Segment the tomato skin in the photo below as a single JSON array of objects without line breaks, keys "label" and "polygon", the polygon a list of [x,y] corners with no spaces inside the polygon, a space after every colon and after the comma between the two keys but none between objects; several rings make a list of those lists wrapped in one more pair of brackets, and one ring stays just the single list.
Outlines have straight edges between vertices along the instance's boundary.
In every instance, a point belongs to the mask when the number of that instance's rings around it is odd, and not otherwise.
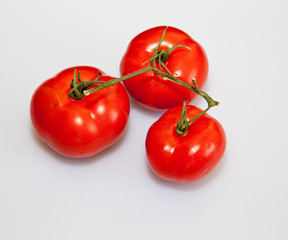
[{"label": "tomato skin", "polygon": [[107,81],[113,78],[96,68],[85,66],[79,66],[70,68],[64,70],[52,78],[43,83],[37,88],[32,97],[30,107],[30,112],[32,123],[36,132],[42,140],[58,153],[65,156],[73,158],[83,158],[91,156],[107,148],[115,143],[121,136],[127,124],[130,108],[128,95],[125,89],[121,83],[108,87],[86,97],[81,100],[74,100],[68,96],[70,89],[70,83],[73,78],[75,67],[80,74],[81,80],[87,80],[92,81],[99,75],[98,71],[102,74],[101,81]]},{"label": "tomato skin", "polygon": [[[167,50],[177,45],[186,45],[189,49],[183,47],[177,48],[169,55],[168,59],[165,63],[167,67],[171,72],[173,76],[193,86],[191,78],[195,78],[198,86],[201,89],[206,81],[208,73],[208,60],[205,52],[201,45],[184,32],[174,27],[168,27],[163,41],[158,50]],[[153,72],[148,72],[126,80],[123,82],[130,95],[141,105],[152,110],[162,110],[171,108],[180,105],[185,101],[190,102],[198,95],[188,89],[162,77],[157,75]],[[136,36],[130,43],[121,61],[120,68],[120,74],[122,76],[148,66],[143,63],[150,59],[160,39],[162,34],[166,27],[160,26],[145,31]],[[162,66],[161,70],[167,74],[166,70]],[[159,69],[159,64],[157,63],[157,69]]]},{"label": "tomato skin", "polygon": [[[201,179],[214,169],[221,159],[224,153],[226,146],[226,136],[223,128],[219,122],[206,113],[190,124],[187,135],[183,136],[178,135],[175,130],[177,123],[181,118],[182,106],[177,106],[164,113],[150,128],[147,134],[146,141],[146,154],[150,167],[157,176],[165,180],[180,183],[189,183]],[[193,118],[203,111],[195,106],[188,105],[186,118],[189,120]]]}]

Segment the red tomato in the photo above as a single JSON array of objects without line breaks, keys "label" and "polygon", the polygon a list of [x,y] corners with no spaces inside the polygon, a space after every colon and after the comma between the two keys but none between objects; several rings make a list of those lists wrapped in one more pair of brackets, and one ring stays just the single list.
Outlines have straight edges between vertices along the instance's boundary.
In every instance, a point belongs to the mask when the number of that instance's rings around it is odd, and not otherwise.
[{"label": "red tomato", "polygon": [[[198,87],[201,89],[205,83],[208,73],[208,61],[204,49],[186,33],[178,29],[172,27],[168,27],[163,40],[158,50],[167,50],[178,45],[184,45],[189,48],[180,47],[171,52],[168,58],[164,63],[173,76],[193,86],[192,78],[196,79]],[[157,75],[153,72],[148,72],[129,79],[123,82],[130,95],[140,104],[149,109],[158,110],[168,109],[175,106],[181,105],[185,101],[190,101],[197,96],[194,92],[169,80]],[[120,69],[121,76],[125,75],[145,67],[148,63],[142,64],[151,58],[165,28],[164,26],[160,26],[144,31],[137,36],[131,41],[121,62]],[[168,72],[162,67],[161,70],[166,73]],[[160,69],[157,62],[157,69]]]},{"label": "red tomato", "polygon": [[[212,171],[221,159],[224,153],[226,145],[226,138],[224,130],[219,122],[206,113],[191,123],[190,123],[187,134],[183,136],[176,134],[176,126],[181,117],[182,107],[178,106],[169,110],[160,117],[150,128],[147,134],[146,143],[146,151],[149,164],[156,175],[165,180],[182,183],[189,183],[200,179]],[[194,118],[202,112],[202,110],[196,107],[188,105],[186,118],[189,120]]]},{"label": "red tomato", "polygon": [[41,139],[57,152],[65,156],[73,158],[82,158],[91,156],[105,149],[113,144],[119,139],[125,128],[128,119],[130,107],[127,92],[121,83],[104,89],[80,100],[74,100],[68,96],[70,89],[70,83],[73,78],[75,68],[81,73],[81,79],[90,81],[96,79],[100,71],[102,75],[100,81],[107,81],[113,78],[96,68],[85,66],[65,69],[54,77],[46,81],[36,89],[31,101],[31,117],[34,128]]}]

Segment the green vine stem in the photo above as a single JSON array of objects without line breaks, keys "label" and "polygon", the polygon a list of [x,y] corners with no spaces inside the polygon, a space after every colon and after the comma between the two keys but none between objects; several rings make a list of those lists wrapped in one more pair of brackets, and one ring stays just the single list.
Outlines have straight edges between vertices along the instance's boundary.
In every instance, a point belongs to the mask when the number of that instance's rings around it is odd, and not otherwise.
[{"label": "green vine stem", "polygon": [[218,106],[219,102],[214,100],[205,92],[199,89],[194,78],[192,81],[194,86],[189,85],[189,84],[178,79],[155,68],[151,67],[147,67],[126,75],[122,77],[113,79],[98,86],[97,87],[86,90],[83,91],[84,95],[87,96],[96,92],[106,87],[112,86],[120,82],[125,81],[125,80],[136,76],[147,72],[152,71],[156,74],[170,80],[187,88],[191,90],[201,96],[205,99],[208,105],[208,107],[207,112],[211,107]]},{"label": "green vine stem", "polygon": [[[93,81],[80,81],[80,73],[78,73],[78,82],[76,79],[76,68],[74,73],[74,77],[71,82],[71,90],[69,93],[69,97],[74,98],[72,99],[80,100],[87,96],[107,87],[112,86],[118,83],[141,74],[151,71],[160,76],[183,86],[191,90],[201,96],[207,101],[208,107],[201,113],[193,119],[188,122],[185,117],[186,112],[184,118],[180,120],[179,126],[178,130],[180,135],[188,129],[189,124],[194,121],[206,112],[212,107],[219,105],[219,102],[215,101],[206,93],[198,88],[197,84],[195,79],[192,80],[194,86],[180,80],[172,76],[172,74],[169,70],[164,63],[168,59],[169,55],[173,51],[177,48],[182,47],[189,49],[189,47],[182,45],[177,45],[167,50],[159,50],[160,45],[164,39],[165,34],[168,27],[166,27],[162,34],[161,38],[156,47],[151,58],[142,64],[148,63],[148,66],[144,68],[126,75],[119,78],[112,79],[107,82],[102,82],[98,81],[101,76],[100,71],[98,77]],[[167,72],[166,74],[160,70],[162,66]],[[158,61],[160,71],[156,67],[156,61]],[[89,88],[93,85],[99,85],[93,88]],[[152,62],[153,67],[150,66]]]}]

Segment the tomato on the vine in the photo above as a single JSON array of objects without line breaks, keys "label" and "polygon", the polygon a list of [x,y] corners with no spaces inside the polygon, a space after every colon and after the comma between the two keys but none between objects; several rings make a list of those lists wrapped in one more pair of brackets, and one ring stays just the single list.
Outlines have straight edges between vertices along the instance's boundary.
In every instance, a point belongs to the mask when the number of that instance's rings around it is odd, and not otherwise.
[{"label": "tomato on the vine", "polygon": [[224,153],[226,146],[226,138],[224,130],[219,122],[200,109],[194,106],[188,105],[184,116],[184,122],[180,120],[183,115],[184,107],[179,106],[172,108],[162,115],[150,128],[147,134],[146,141],[146,151],[149,165],[155,174],[164,180],[181,183],[189,183],[200,179],[206,175],[214,169],[221,159]]},{"label": "tomato on the vine", "polygon": [[[192,78],[195,78],[200,90],[203,86],[208,76],[208,62],[206,54],[201,45],[194,40],[186,33],[174,27],[167,27],[162,26],[150,29],[143,32],[136,36],[130,43],[122,59],[120,66],[120,72],[121,76],[129,74],[142,68],[153,62],[153,66],[162,71],[168,73],[182,81],[192,85]],[[184,87],[169,80],[150,71],[128,79],[123,82],[130,95],[140,104],[148,109],[157,110],[163,110],[180,105],[185,101],[189,102],[197,96],[197,94]]]},{"label": "tomato on the vine", "polygon": [[[91,156],[107,148],[115,143],[121,136],[127,124],[130,108],[128,95],[125,89],[121,83],[106,88],[87,97],[78,90],[70,92],[77,84],[84,83],[84,90],[92,86],[92,80],[96,86],[98,79],[101,75],[100,81],[106,82],[113,78],[96,68],[85,66],[80,66],[63,70],[55,76],[41,84],[35,91],[31,101],[30,110],[32,122],[36,132],[42,140],[57,152],[65,156],[73,158],[82,158]],[[84,95],[80,101],[79,93]],[[78,73],[78,78],[76,81],[76,70]]]}]

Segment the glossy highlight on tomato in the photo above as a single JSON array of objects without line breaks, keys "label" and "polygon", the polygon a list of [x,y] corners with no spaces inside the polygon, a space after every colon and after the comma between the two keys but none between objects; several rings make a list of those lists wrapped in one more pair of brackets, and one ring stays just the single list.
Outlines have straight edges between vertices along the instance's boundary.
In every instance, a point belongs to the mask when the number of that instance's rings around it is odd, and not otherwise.
[{"label": "glossy highlight on tomato", "polygon": [[[164,62],[165,65],[172,74],[172,76],[193,86],[192,79],[194,77],[200,90],[206,81],[208,74],[208,60],[205,52],[201,45],[194,40],[187,34],[181,30],[169,26],[166,30],[163,41],[159,47],[159,51],[163,50],[167,51],[175,46],[182,45],[187,47],[179,47],[172,51]],[[165,110],[180,105],[185,101],[189,102],[195,98],[197,94],[182,86],[158,75],[153,72],[148,72],[126,80],[123,82],[130,95],[141,105],[149,109],[156,110]],[[135,37],[130,43],[122,59],[120,66],[120,72],[121,76],[131,73],[147,66],[147,60],[151,59],[153,53],[157,46],[166,27],[162,26],[146,30]],[[156,68],[167,73],[165,69],[156,64]]]},{"label": "glossy highlight on tomato", "polygon": [[[181,118],[182,106],[177,106],[164,113],[150,128],[147,134],[146,141],[146,153],[149,165],[153,172],[159,177],[165,180],[180,183],[188,183],[196,181],[204,177],[215,168],[223,156],[226,146],[226,136],[223,128],[218,121],[206,113],[194,121],[189,125],[188,132],[182,136],[176,133],[177,124]],[[186,117],[189,121],[200,114],[202,110],[194,106],[188,105],[186,108],[187,113]]]},{"label": "glossy highlight on tomato", "polygon": [[79,72],[82,80],[92,81],[98,77],[100,72],[102,76],[100,80],[106,82],[113,78],[96,68],[87,66],[78,66],[63,70],[55,76],[47,80],[37,88],[32,97],[30,107],[31,120],[34,128],[39,137],[48,145],[57,152],[62,155],[73,158],[82,158],[91,156],[111,146],[120,138],[124,131],[128,120],[130,108],[128,95],[125,89],[121,83],[108,87],[81,100],[74,100],[67,95],[71,89],[70,84],[73,78],[75,69]]}]

